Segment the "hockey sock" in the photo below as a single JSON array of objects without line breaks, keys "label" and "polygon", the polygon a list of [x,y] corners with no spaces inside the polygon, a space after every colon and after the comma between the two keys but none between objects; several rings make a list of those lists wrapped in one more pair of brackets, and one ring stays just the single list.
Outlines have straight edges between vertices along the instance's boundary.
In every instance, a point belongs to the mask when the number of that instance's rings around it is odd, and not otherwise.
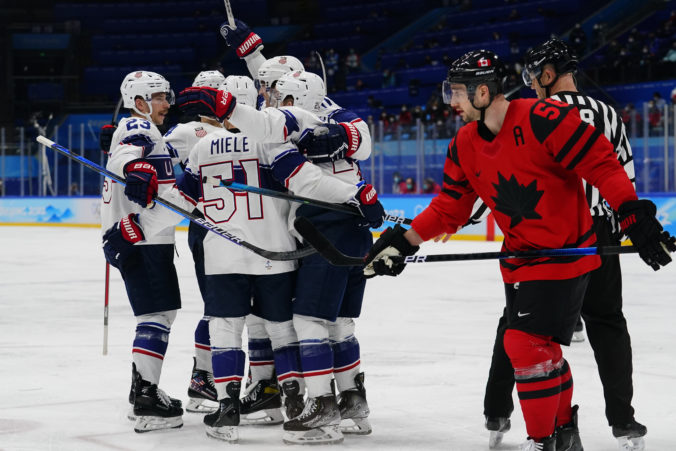
[{"label": "hockey sock", "polygon": [[167,349],[170,330],[171,325],[176,315],[176,310],[170,311],[138,316],[135,338],[133,342],[132,357],[138,371],[143,379],[153,384],[158,384],[160,377],[163,361]]},{"label": "hockey sock", "polygon": [[302,371],[309,397],[313,398],[331,393],[331,380],[333,372],[333,352],[328,339],[328,328],[325,320],[301,315],[294,315],[293,323],[299,340]]},{"label": "hockey sock", "polygon": [[199,321],[195,331],[195,347],[196,369],[207,371],[212,374],[211,353],[209,331],[209,319],[204,317]]},{"label": "hockey sock", "polygon": [[559,345],[551,341],[551,337],[532,334],[508,328],[504,337],[505,350],[511,361],[514,369],[516,385],[528,435],[535,439],[541,439],[549,436],[554,433],[556,422],[556,417],[559,407],[561,388],[560,370],[563,364]]},{"label": "hockey sock", "polygon": [[573,380],[569,365],[567,361],[563,358],[563,365],[560,371],[561,375],[561,391],[559,405],[557,413],[557,427],[570,423],[572,420],[572,408],[573,384]]},{"label": "hockey sock", "polygon": [[216,318],[212,317],[209,322],[209,329],[211,340],[211,349],[214,380],[219,400],[229,396],[226,390],[226,388],[230,382],[241,382],[244,374],[245,354],[241,349],[242,343],[242,335],[244,324],[244,317],[234,318]]},{"label": "hockey sock", "polygon": [[350,318],[343,318],[341,317],[329,326],[331,342],[334,358],[334,375],[338,391],[340,392],[351,389],[356,388],[355,377],[360,371],[360,350],[359,343],[354,334],[354,321]]},{"label": "hockey sock", "polygon": [[246,322],[249,340],[248,342],[249,364],[251,379],[251,384],[255,385],[259,380],[268,380],[272,378],[275,369],[273,351],[271,342],[265,327],[265,320],[255,315],[247,315]]},{"label": "hockey sock", "polygon": [[276,322],[270,321],[265,321],[265,327],[270,337],[272,349],[274,350],[274,362],[277,373],[277,379],[280,384],[286,381],[297,380],[302,390],[304,390],[304,385],[301,372],[300,350],[295,330],[293,326],[293,321]]}]

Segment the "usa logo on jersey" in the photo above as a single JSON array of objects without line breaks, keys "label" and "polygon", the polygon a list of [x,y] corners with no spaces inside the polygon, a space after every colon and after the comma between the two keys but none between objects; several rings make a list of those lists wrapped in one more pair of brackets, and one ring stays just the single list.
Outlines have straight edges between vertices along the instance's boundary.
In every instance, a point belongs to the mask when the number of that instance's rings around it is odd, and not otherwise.
[{"label": "usa logo on jersey", "polygon": [[204,127],[200,127],[195,129],[195,134],[198,138],[202,138],[207,135],[207,131],[202,128]]}]

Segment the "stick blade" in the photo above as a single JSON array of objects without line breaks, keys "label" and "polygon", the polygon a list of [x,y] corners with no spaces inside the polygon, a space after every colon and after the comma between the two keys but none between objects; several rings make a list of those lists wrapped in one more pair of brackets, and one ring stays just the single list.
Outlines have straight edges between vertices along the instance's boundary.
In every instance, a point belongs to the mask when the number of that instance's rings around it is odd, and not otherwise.
[{"label": "stick blade", "polygon": [[330,263],[335,266],[364,266],[364,261],[362,257],[354,257],[348,256],[342,253],[322,234],[314,226],[306,217],[297,217],[294,222],[294,227],[298,232],[312,247],[316,249],[318,253]]}]

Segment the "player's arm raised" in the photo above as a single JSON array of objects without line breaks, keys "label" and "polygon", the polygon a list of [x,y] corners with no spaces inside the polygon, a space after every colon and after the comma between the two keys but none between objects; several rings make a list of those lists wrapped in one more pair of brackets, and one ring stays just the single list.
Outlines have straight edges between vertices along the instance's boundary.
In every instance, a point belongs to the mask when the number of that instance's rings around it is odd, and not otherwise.
[{"label": "player's arm raised", "polygon": [[226,43],[230,47],[235,49],[238,57],[245,60],[248,69],[252,77],[256,80],[259,67],[267,60],[262,54],[263,42],[259,35],[249,28],[247,24],[242,21],[235,19],[236,28],[232,28],[227,21],[222,24],[220,28],[220,32]]}]

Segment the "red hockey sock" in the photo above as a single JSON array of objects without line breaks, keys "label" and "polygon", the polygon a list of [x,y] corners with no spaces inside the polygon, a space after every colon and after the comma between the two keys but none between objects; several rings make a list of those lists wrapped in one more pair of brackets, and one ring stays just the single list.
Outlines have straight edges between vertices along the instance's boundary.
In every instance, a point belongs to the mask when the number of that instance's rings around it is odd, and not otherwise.
[{"label": "red hockey sock", "polygon": [[571,407],[573,392],[573,378],[567,361],[563,358],[563,365],[560,371],[561,385],[561,389],[556,425],[558,427],[570,423],[572,420],[572,407]]},{"label": "red hockey sock", "polygon": [[563,364],[560,347],[557,343],[551,342],[551,337],[532,334],[512,329],[508,329],[505,333],[504,340],[505,351],[509,357],[515,372],[516,385],[528,435],[537,440],[550,436],[555,432],[556,418],[559,409],[561,386],[560,368]]}]

